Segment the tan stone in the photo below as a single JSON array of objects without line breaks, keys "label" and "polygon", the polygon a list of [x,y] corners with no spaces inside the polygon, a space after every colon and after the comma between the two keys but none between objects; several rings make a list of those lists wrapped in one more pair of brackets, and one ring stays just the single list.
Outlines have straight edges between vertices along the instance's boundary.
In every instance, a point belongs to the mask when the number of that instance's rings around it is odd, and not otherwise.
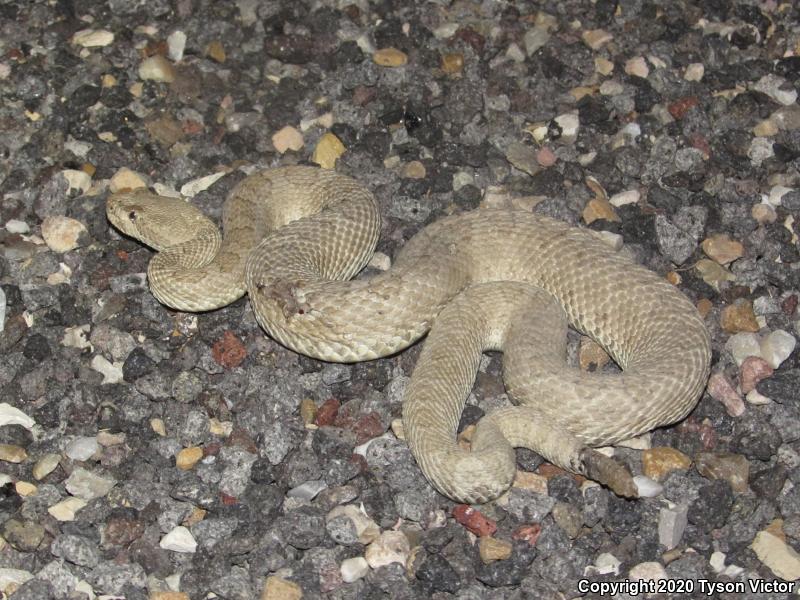
[{"label": "tan stone", "polygon": [[422,162],[416,160],[408,163],[404,166],[403,171],[403,177],[411,179],[424,179],[426,175],[426,171],[425,167]]},{"label": "tan stone", "polygon": [[583,211],[582,216],[587,225],[597,220],[603,219],[609,221],[620,222],[621,220],[614,210],[613,206],[607,200],[597,197],[589,201]]},{"label": "tan stone", "polygon": [[206,55],[210,57],[213,60],[218,63],[224,63],[226,59],[226,54],[224,46],[219,40],[214,40],[210,42],[206,48]]},{"label": "tan stone", "polygon": [[31,496],[37,493],[37,486],[29,482],[23,481],[17,481],[15,484],[15,490],[17,494],[23,497]]},{"label": "tan stone", "polygon": [[746,492],[748,488],[749,472],[749,462],[744,455],[729,453],[705,453],[699,454],[696,458],[696,469],[703,476],[709,479],[721,479],[727,481],[735,492]]},{"label": "tan stone", "polygon": [[304,139],[302,133],[292,126],[287,125],[274,134],[271,139],[276,151],[282,154],[289,150],[297,152],[304,147]]},{"label": "tan stone", "polygon": [[613,39],[613,35],[603,29],[587,30],[581,36],[584,43],[593,50],[598,50]]},{"label": "tan stone", "polygon": [[700,244],[706,255],[719,264],[726,265],[740,258],[744,255],[744,247],[739,241],[731,239],[727,234],[716,234],[706,239]]},{"label": "tan stone", "polygon": [[745,299],[738,299],[734,303],[723,308],[720,319],[721,326],[723,330],[729,333],[748,332],[758,332],[760,328],[753,310],[752,302]]},{"label": "tan stone", "polygon": [[195,446],[182,449],[176,456],[176,466],[182,470],[191,470],[203,457],[203,448]]},{"label": "tan stone", "polygon": [[758,533],[750,546],[762,563],[766,566],[777,576],[787,581],[795,581],[800,578],[800,554],[779,537],[767,530],[763,530]]},{"label": "tan stone", "polygon": [[547,478],[539,474],[521,470],[517,470],[515,476],[513,483],[513,487],[524,489],[544,495],[548,495],[548,482]]},{"label": "tan stone", "polygon": [[377,50],[373,55],[373,61],[380,66],[391,67],[398,67],[406,64],[408,60],[407,54],[395,48],[390,47]]},{"label": "tan stone", "polygon": [[17,445],[7,444],[0,444],[0,461],[3,461],[13,463],[22,463],[27,457],[27,451],[22,447]]},{"label": "tan stone", "polygon": [[175,80],[176,75],[174,67],[170,61],[163,56],[159,55],[154,55],[142,61],[139,67],[138,72],[140,79],[169,83]]},{"label": "tan stone", "polygon": [[701,259],[694,265],[703,280],[715,289],[720,291],[720,287],[724,282],[731,281],[735,281],[735,277],[731,272],[712,260],[708,259]]},{"label": "tan stone", "polygon": [[190,596],[186,592],[164,591],[155,591],[150,594],[149,600],[190,600]]},{"label": "tan stone", "polygon": [[441,64],[441,68],[445,73],[453,75],[459,74],[463,71],[464,63],[464,56],[460,53],[447,53],[442,56]]},{"label": "tan stone", "polygon": [[606,76],[610,75],[613,71],[615,66],[613,62],[603,57],[596,57],[594,63],[595,61],[595,71],[602,75]]},{"label": "tan stone", "polygon": [[307,425],[314,423],[317,412],[317,406],[313,399],[309,398],[303,398],[300,403],[299,411],[301,418],[304,424]]},{"label": "tan stone", "polygon": [[643,469],[643,473],[648,477],[657,481],[661,480],[670,472],[676,470],[687,470],[691,464],[691,459],[681,452],[673,448],[667,447],[656,447],[642,452]]},{"label": "tan stone", "polygon": [[53,453],[49,453],[41,457],[36,463],[33,468],[32,473],[34,477],[37,481],[40,481],[52,472],[58,467],[61,457],[59,454]]},{"label": "tan stone", "polygon": [[342,142],[333,133],[327,132],[320,139],[312,155],[312,161],[323,168],[334,169],[336,161],[346,150]]},{"label": "tan stone", "polygon": [[480,558],[485,565],[495,561],[508,559],[512,553],[513,547],[511,543],[507,541],[488,536],[479,537],[478,545]]},{"label": "tan stone", "polygon": [[303,593],[301,587],[295,583],[277,576],[268,576],[265,585],[261,595],[261,600],[298,600],[303,597]]},{"label": "tan stone", "polygon": [[598,371],[609,362],[610,358],[600,345],[590,338],[585,336],[581,338],[579,353],[579,360],[580,368],[585,371]]},{"label": "tan stone", "polygon": [[68,252],[77,248],[80,244],[80,238],[86,234],[86,228],[80,221],[61,215],[50,216],[45,218],[41,226],[42,236],[49,249],[59,254]]},{"label": "tan stone", "polygon": [[114,193],[124,190],[142,188],[147,187],[147,183],[143,176],[125,167],[121,167],[111,178],[109,184],[109,192]]}]

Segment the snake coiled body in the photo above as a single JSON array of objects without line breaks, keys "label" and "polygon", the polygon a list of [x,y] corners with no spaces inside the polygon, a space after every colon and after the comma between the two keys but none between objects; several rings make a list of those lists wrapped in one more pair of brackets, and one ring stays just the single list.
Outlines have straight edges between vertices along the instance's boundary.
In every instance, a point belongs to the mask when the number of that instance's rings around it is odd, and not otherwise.
[{"label": "snake coiled body", "polygon": [[[560,466],[599,479],[620,493],[634,495],[630,482],[590,446],[611,444],[684,418],[696,404],[709,374],[710,336],[695,308],[673,285],[615,251],[594,232],[524,211],[482,209],[442,219],[426,227],[404,245],[390,269],[368,279],[349,280],[367,264],[378,238],[380,223],[378,205],[370,192],[349,177],[309,167],[288,167],[257,172],[244,180],[229,194],[223,213],[224,238],[210,221],[183,200],[160,198],[142,190],[114,195],[107,201],[107,216],[116,227],[158,250],[147,271],[152,292],[161,302],[180,310],[208,310],[225,305],[248,293],[259,324],[275,339],[295,351],[326,361],[353,362],[394,354],[431,331],[404,400],[403,419],[410,448],[426,476],[439,491],[459,501],[484,502],[502,493],[511,483],[515,471],[512,445],[530,447]],[[488,416],[479,423],[470,452],[456,445],[455,434],[465,399],[473,383],[482,351],[495,348],[504,351],[504,377],[509,394],[518,404]],[[595,339],[623,369],[622,375],[588,374],[565,365],[567,324]]]}]

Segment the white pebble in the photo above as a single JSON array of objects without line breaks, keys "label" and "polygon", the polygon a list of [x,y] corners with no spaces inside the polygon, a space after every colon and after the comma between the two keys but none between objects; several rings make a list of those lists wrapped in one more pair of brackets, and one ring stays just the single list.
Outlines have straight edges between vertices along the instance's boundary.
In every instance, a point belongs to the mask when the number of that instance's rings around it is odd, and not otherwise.
[{"label": "white pebble", "polygon": [[775,369],[779,368],[782,363],[788,358],[795,348],[796,344],[796,338],[789,333],[783,330],[775,330],[766,336],[761,342],[761,357]]},{"label": "white pebble", "polygon": [[186,183],[181,187],[180,192],[184,197],[193,197],[202,191],[206,190],[218,180],[226,174],[226,172],[222,171],[221,172],[215,173],[192,180]]},{"label": "white pebble", "polygon": [[657,581],[667,579],[667,574],[665,568],[661,563],[653,561],[640,563],[630,569],[629,575],[632,580],[647,581]]},{"label": "white pebble", "polygon": [[144,80],[150,80],[169,83],[175,80],[175,72],[171,63],[164,57],[160,55],[154,55],[142,61],[139,67],[138,72],[139,77]]},{"label": "white pebble", "polygon": [[602,575],[609,574],[618,575],[621,562],[617,557],[610,553],[605,552],[600,554],[596,559],[595,564],[598,574]]},{"label": "white pebble", "polygon": [[328,487],[324,480],[310,480],[312,481],[307,481],[291,489],[287,493],[287,497],[303,499],[309,501],[313,500],[320,492]]},{"label": "white pebble", "polygon": [[567,138],[576,136],[580,125],[578,115],[573,113],[567,113],[555,117],[555,121],[562,130],[562,137],[567,137]]},{"label": "white pebble", "polygon": [[663,486],[650,478],[642,475],[640,475],[633,478],[639,497],[654,497],[662,493],[663,489]]},{"label": "white pebble", "polygon": [[114,39],[114,34],[107,30],[98,30],[87,29],[76,32],[71,39],[72,43],[86,48],[95,47],[101,47],[106,46],[112,43]]},{"label": "white pebble", "polygon": [[34,577],[32,573],[26,570],[10,568],[0,568],[0,590],[6,591],[11,585],[15,589]]},{"label": "white pebble", "polygon": [[45,218],[41,226],[42,236],[49,249],[57,253],[65,253],[75,249],[80,245],[80,239],[82,235],[86,233],[86,228],[82,223],[74,219],[60,215]]},{"label": "white pebble", "polygon": [[340,569],[342,580],[346,583],[352,583],[365,576],[369,571],[369,565],[364,557],[359,556],[344,560],[341,564]]},{"label": "white pebble", "polygon": [[699,81],[703,78],[704,74],[704,65],[701,63],[690,63],[687,67],[684,73],[684,79],[687,81]]},{"label": "white pebble", "polygon": [[191,532],[185,526],[177,526],[162,538],[159,544],[161,548],[180,553],[194,553],[197,547],[197,543]]},{"label": "white pebble", "polygon": [[61,522],[73,521],[78,511],[87,505],[87,501],[77,497],[69,497],[49,507],[48,512],[52,517]]},{"label": "white pebble", "polygon": [[756,390],[752,390],[744,397],[748,402],[753,405],[763,405],[772,403],[771,399],[761,394]]},{"label": "white pebble", "polygon": [[11,425],[20,425],[29,430],[33,428],[35,421],[30,417],[20,410],[6,403],[0,403],[0,426]]},{"label": "white pebble", "polygon": [[679,544],[688,522],[688,506],[682,504],[674,505],[666,507],[660,509],[658,528],[660,543],[668,550],[674,548]]},{"label": "white pebble", "polygon": [[79,461],[86,461],[93,457],[99,450],[99,445],[96,437],[77,437],[69,442],[65,448],[65,454],[71,459]]},{"label": "white pebble", "polygon": [[187,38],[186,34],[182,31],[178,30],[172,33],[167,37],[168,53],[169,58],[174,62],[179,62],[182,60],[186,44]]},{"label": "white pebble", "polygon": [[122,362],[116,361],[113,364],[104,357],[100,355],[95,355],[90,363],[92,368],[93,369],[102,374],[104,378],[101,384],[114,384],[122,382],[123,380]]},{"label": "white pebble", "polygon": [[748,332],[741,332],[731,336],[725,344],[725,348],[730,354],[738,366],[741,366],[744,360],[750,356],[761,356],[761,345],[759,336],[754,333]]},{"label": "white pebble", "polygon": [[86,192],[91,188],[92,179],[90,175],[82,170],[70,169],[66,169],[60,172],[64,176],[68,183],[70,191],[74,190],[78,190],[82,193]]},{"label": "white pebble", "polygon": [[407,537],[400,531],[386,531],[381,534],[379,538],[369,545],[365,553],[365,558],[371,568],[375,569],[396,562],[404,566],[410,552],[410,545]]},{"label": "white pebble", "polygon": [[609,201],[613,206],[618,207],[638,203],[641,196],[638,190],[633,189],[617,193],[610,197]]},{"label": "white pebble", "polygon": [[777,185],[772,187],[768,195],[765,199],[767,203],[774,207],[780,206],[782,201],[782,197],[787,193],[793,191],[793,188],[789,188],[781,185]]},{"label": "white pebble", "polygon": [[15,219],[11,219],[5,224],[5,228],[9,233],[18,234],[26,234],[30,232],[30,228],[28,224],[22,221]]},{"label": "white pebble", "polygon": [[783,78],[773,74],[769,74],[762,77],[752,88],[763,93],[784,106],[791,106],[797,101],[798,95],[797,91]]},{"label": "white pebble", "polygon": [[97,475],[85,469],[79,467],[74,470],[65,482],[65,487],[69,493],[84,500],[89,501],[102,497],[109,493],[116,484],[116,480],[112,478]]}]

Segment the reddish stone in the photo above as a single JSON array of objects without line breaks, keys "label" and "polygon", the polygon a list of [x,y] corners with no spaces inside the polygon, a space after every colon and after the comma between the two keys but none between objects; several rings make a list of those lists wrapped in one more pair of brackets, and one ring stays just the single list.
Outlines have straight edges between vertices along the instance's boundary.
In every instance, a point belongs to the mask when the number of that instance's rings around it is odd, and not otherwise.
[{"label": "reddish stone", "polygon": [[185,134],[189,135],[193,135],[201,133],[204,131],[204,125],[196,120],[187,119],[182,122],[182,130]]},{"label": "reddish stone", "polygon": [[471,46],[477,53],[481,53],[485,44],[485,38],[469,26],[459,28],[453,36],[453,40],[462,40]]},{"label": "reddish stone", "polygon": [[496,523],[477,510],[468,505],[462,504],[455,507],[453,511],[453,517],[468,530],[479,537],[489,536],[495,533],[497,529]]},{"label": "reddish stone", "polygon": [[203,447],[203,457],[210,456],[214,456],[218,454],[221,448],[221,444],[217,442],[213,442],[208,444]]},{"label": "reddish stone", "polygon": [[708,423],[703,423],[699,429],[699,438],[704,448],[708,450],[715,448],[717,439],[716,433],[712,426]]},{"label": "reddish stone", "polygon": [[243,449],[252,454],[258,454],[258,449],[256,443],[248,433],[243,428],[234,428],[229,437],[225,441],[226,446],[235,446]]},{"label": "reddish stone", "polygon": [[238,503],[238,499],[235,497],[227,494],[223,492],[220,492],[220,497],[223,505],[228,506],[233,506]]},{"label": "reddish stone", "polygon": [[680,98],[668,106],[668,110],[675,120],[680,120],[686,113],[691,108],[699,104],[698,98],[694,96]]},{"label": "reddish stone", "polygon": [[549,147],[543,146],[536,154],[536,159],[539,165],[543,167],[549,167],[555,164],[557,157]]},{"label": "reddish stone", "polygon": [[567,473],[565,470],[557,466],[550,463],[545,462],[538,467],[535,472],[540,475],[548,479],[560,475]]},{"label": "reddish stone", "polygon": [[711,397],[722,403],[730,416],[735,417],[741,416],[745,410],[744,402],[739,394],[733,387],[723,373],[718,372],[711,375],[708,382],[707,391]]},{"label": "reddish stone", "polygon": [[782,302],[781,307],[784,313],[788,316],[793,316],[797,308],[798,304],[798,294],[791,294],[785,298]]},{"label": "reddish stone", "polygon": [[129,258],[129,253],[124,250],[117,250],[116,254],[119,259],[123,261],[127,261]]},{"label": "reddish stone", "polygon": [[512,539],[517,540],[522,540],[526,542],[531,546],[535,546],[542,529],[540,524],[534,523],[535,524],[526,525],[518,527],[512,534]]},{"label": "reddish stone", "polygon": [[740,370],[740,385],[742,393],[746,394],[755,389],[757,384],[762,380],[772,375],[774,370],[764,359],[754,356],[748,356],[742,363]]},{"label": "reddish stone", "polygon": [[349,427],[356,435],[356,440],[359,445],[384,433],[386,429],[382,423],[378,414],[374,412],[370,413],[361,417]]},{"label": "reddish stone", "polygon": [[238,337],[237,338],[230,330],[224,332],[222,339],[218,340],[212,347],[212,355],[215,361],[222,366],[228,368],[234,368],[238,366],[243,362],[247,355],[246,349]]},{"label": "reddish stone", "polygon": [[333,424],[338,414],[341,405],[337,398],[328,398],[318,409],[314,423],[318,426],[324,426]]},{"label": "reddish stone", "polygon": [[102,531],[101,539],[103,547],[108,548],[116,546],[127,546],[140,537],[144,533],[145,527],[144,522],[140,520],[124,517],[117,517],[111,516]]},{"label": "reddish stone", "polygon": [[354,90],[352,99],[354,104],[361,106],[365,106],[374,100],[377,96],[377,90],[373,87],[361,86],[357,86]]},{"label": "reddish stone", "polygon": [[710,157],[711,153],[711,148],[707,138],[702,135],[698,133],[694,133],[689,136],[689,141],[692,147],[701,151],[706,157]]},{"label": "reddish stone", "polygon": [[350,457],[350,462],[358,466],[360,471],[360,472],[364,473],[370,470],[369,465],[365,457],[359,454],[354,453]]}]

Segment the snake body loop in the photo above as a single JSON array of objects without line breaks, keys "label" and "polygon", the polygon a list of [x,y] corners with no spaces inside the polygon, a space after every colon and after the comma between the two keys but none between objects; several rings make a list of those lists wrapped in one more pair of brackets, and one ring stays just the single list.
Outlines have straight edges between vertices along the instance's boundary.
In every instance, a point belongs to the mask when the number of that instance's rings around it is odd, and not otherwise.
[{"label": "snake body loop", "polygon": [[[390,355],[410,345],[431,330],[405,398],[403,416],[410,448],[427,478],[441,492],[458,501],[483,502],[496,497],[509,486],[515,472],[512,446],[528,446],[562,467],[601,479],[619,493],[631,496],[631,483],[590,446],[611,444],[683,418],[692,410],[705,386],[710,364],[710,337],[696,309],[673,285],[614,251],[593,232],[524,211],[478,210],[438,220],[407,241],[389,270],[368,279],[349,280],[369,262],[380,232],[379,208],[371,193],[352,179],[333,172],[306,167],[287,167],[257,172],[239,183],[225,202],[222,237],[210,221],[183,200],[162,198],[140,191],[113,195],[107,202],[108,218],[117,228],[158,250],[148,269],[149,285],[159,301],[178,310],[201,311],[221,307],[248,293],[258,322],[272,337],[293,350],[325,361],[352,362]],[[456,429],[466,396],[473,385],[481,352],[490,348],[504,351],[504,377],[510,397],[522,406],[500,410],[480,422],[470,453],[455,444]],[[625,371],[621,375],[589,374],[568,367],[564,361],[567,324],[595,339]]]}]

